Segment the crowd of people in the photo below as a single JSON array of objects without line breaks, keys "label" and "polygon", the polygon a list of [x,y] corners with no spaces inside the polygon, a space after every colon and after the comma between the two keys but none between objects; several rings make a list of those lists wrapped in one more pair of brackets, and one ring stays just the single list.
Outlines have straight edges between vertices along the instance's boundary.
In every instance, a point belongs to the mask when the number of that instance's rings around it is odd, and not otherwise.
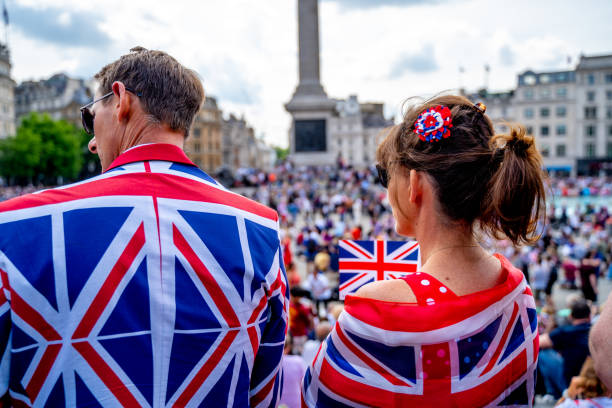
[{"label": "crowd of people", "polygon": [[[299,386],[307,366],[311,362],[321,343],[329,334],[343,307],[339,300],[337,287],[339,266],[338,240],[342,239],[365,240],[383,239],[402,240],[396,232],[385,189],[380,185],[375,168],[357,169],[341,164],[325,167],[296,168],[289,162],[285,162],[269,173],[257,172],[251,174],[255,188],[238,187],[237,191],[275,209],[280,217],[283,256],[291,289],[290,323],[283,362],[286,393],[281,401],[289,407],[300,406]],[[541,237],[535,245],[516,248],[508,241],[484,240],[483,245],[505,256],[527,276],[537,301],[540,339],[537,392],[550,401],[564,398],[564,391],[572,388],[573,379],[583,372],[592,373],[584,364],[588,355],[588,335],[591,324],[597,320],[604,299],[598,292],[598,280],[612,278],[612,215],[605,205],[594,206],[585,200],[574,207],[549,205],[546,212],[546,221],[541,224]],[[553,178],[549,180],[549,195],[559,197],[612,197],[612,179],[603,177]],[[39,187],[0,187],[0,201],[36,191]],[[553,294],[558,289],[568,294],[561,305],[556,303]]]}]

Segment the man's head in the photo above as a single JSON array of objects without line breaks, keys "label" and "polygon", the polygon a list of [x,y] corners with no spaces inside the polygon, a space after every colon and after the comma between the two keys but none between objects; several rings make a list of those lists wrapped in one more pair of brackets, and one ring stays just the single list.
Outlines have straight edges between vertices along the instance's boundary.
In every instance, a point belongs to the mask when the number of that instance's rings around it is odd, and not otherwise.
[{"label": "man's head", "polygon": [[112,93],[110,97],[104,98],[89,108],[95,118],[93,129],[96,136],[90,142],[89,147],[92,152],[99,154],[103,170],[107,169],[111,162],[126,149],[143,142],[144,135],[151,130],[162,131],[166,134],[176,134],[186,137],[194,118],[200,107],[204,97],[204,91],[200,80],[195,72],[185,67],[165,52],[135,47],[129,53],[102,68],[95,76],[98,83],[96,98]]},{"label": "man's head", "polygon": [[590,319],[591,311],[589,304],[582,298],[574,303],[571,307],[571,312],[570,316],[573,322],[582,321],[586,319]]}]

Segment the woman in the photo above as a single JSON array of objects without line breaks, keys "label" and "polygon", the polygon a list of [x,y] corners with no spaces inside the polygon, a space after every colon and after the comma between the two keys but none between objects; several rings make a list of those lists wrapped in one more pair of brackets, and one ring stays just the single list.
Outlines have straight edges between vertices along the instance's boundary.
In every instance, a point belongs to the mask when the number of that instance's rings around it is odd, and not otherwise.
[{"label": "woman", "polygon": [[485,107],[458,96],[439,96],[409,110],[400,125],[394,127],[377,150],[382,185],[388,185],[388,196],[399,235],[416,237],[420,244],[422,269],[402,279],[379,281],[363,286],[355,295],[346,297],[345,310],[305,375],[303,383],[303,399],[306,406],[446,407],[451,406],[532,405],[537,352],[537,324],[534,299],[522,273],[500,254],[488,254],[478,243],[478,234],[487,233],[496,238],[506,237],[515,244],[533,242],[536,226],[545,205],[540,156],[532,139],[522,127],[512,127],[508,135],[494,135],[492,123],[484,113]]}]

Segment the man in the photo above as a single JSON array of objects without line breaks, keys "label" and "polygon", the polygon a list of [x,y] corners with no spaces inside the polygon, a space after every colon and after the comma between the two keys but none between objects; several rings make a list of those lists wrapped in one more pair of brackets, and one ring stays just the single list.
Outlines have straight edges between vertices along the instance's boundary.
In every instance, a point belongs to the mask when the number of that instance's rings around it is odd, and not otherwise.
[{"label": "man", "polygon": [[281,383],[280,366],[287,322],[288,294],[280,247],[276,212],[226,190],[188,159],[181,148],[205,94],[198,76],[164,52],[137,48],[105,67],[95,77],[99,85],[94,101],[82,109],[84,127],[95,134],[88,147],[101,158],[103,175],[82,182],[0,203],[0,365],[0,391],[6,405],[99,406],[275,406]]},{"label": "man", "polygon": [[596,371],[601,380],[605,383],[609,390],[612,389],[612,326],[612,301],[609,296],[608,299],[604,305],[600,317],[594,325],[591,331],[589,340],[590,344],[590,350]]},{"label": "man", "polygon": [[553,330],[548,334],[542,334],[539,339],[540,343],[540,348],[544,349],[549,348],[554,348],[563,358],[563,368],[566,384],[570,384],[572,377],[578,375],[585,360],[589,354],[588,341],[590,326],[590,307],[584,299],[579,299],[571,306],[570,325],[562,326]]}]

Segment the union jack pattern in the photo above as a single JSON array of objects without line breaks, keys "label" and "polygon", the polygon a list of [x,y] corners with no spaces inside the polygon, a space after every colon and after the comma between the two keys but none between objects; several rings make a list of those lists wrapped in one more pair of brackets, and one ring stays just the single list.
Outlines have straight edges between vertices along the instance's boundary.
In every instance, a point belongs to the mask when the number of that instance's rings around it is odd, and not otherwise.
[{"label": "union jack pattern", "polygon": [[135,147],[120,155],[107,172],[84,182],[0,203],[0,396],[8,393],[14,406],[179,406],[276,406],[283,374],[279,370],[287,323],[288,293],[278,234],[278,218],[274,211],[224,189],[187,159],[181,149],[170,145],[154,144]]},{"label": "union jack pattern", "polygon": [[340,299],[344,299],[346,295],[356,292],[362,286],[373,281],[391,279],[396,279],[412,272],[416,272],[420,265],[419,249],[416,241],[385,241],[381,240],[371,241],[339,240],[339,289]]},{"label": "union jack pattern", "polygon": [[508,274],[506,282],[489,290],[451,299],[444,302],[409,304],[383,302],[351,295],[346,298],[345,309],[330,335],[322,345],[305,375],[302,386],[303,406],[314,407],[403,407],[407,406],[432,407],[532,406],[533,401],[538,350],[537,320],[534,299],[521,272],[515,268],[502,256],[497,255]]}]

